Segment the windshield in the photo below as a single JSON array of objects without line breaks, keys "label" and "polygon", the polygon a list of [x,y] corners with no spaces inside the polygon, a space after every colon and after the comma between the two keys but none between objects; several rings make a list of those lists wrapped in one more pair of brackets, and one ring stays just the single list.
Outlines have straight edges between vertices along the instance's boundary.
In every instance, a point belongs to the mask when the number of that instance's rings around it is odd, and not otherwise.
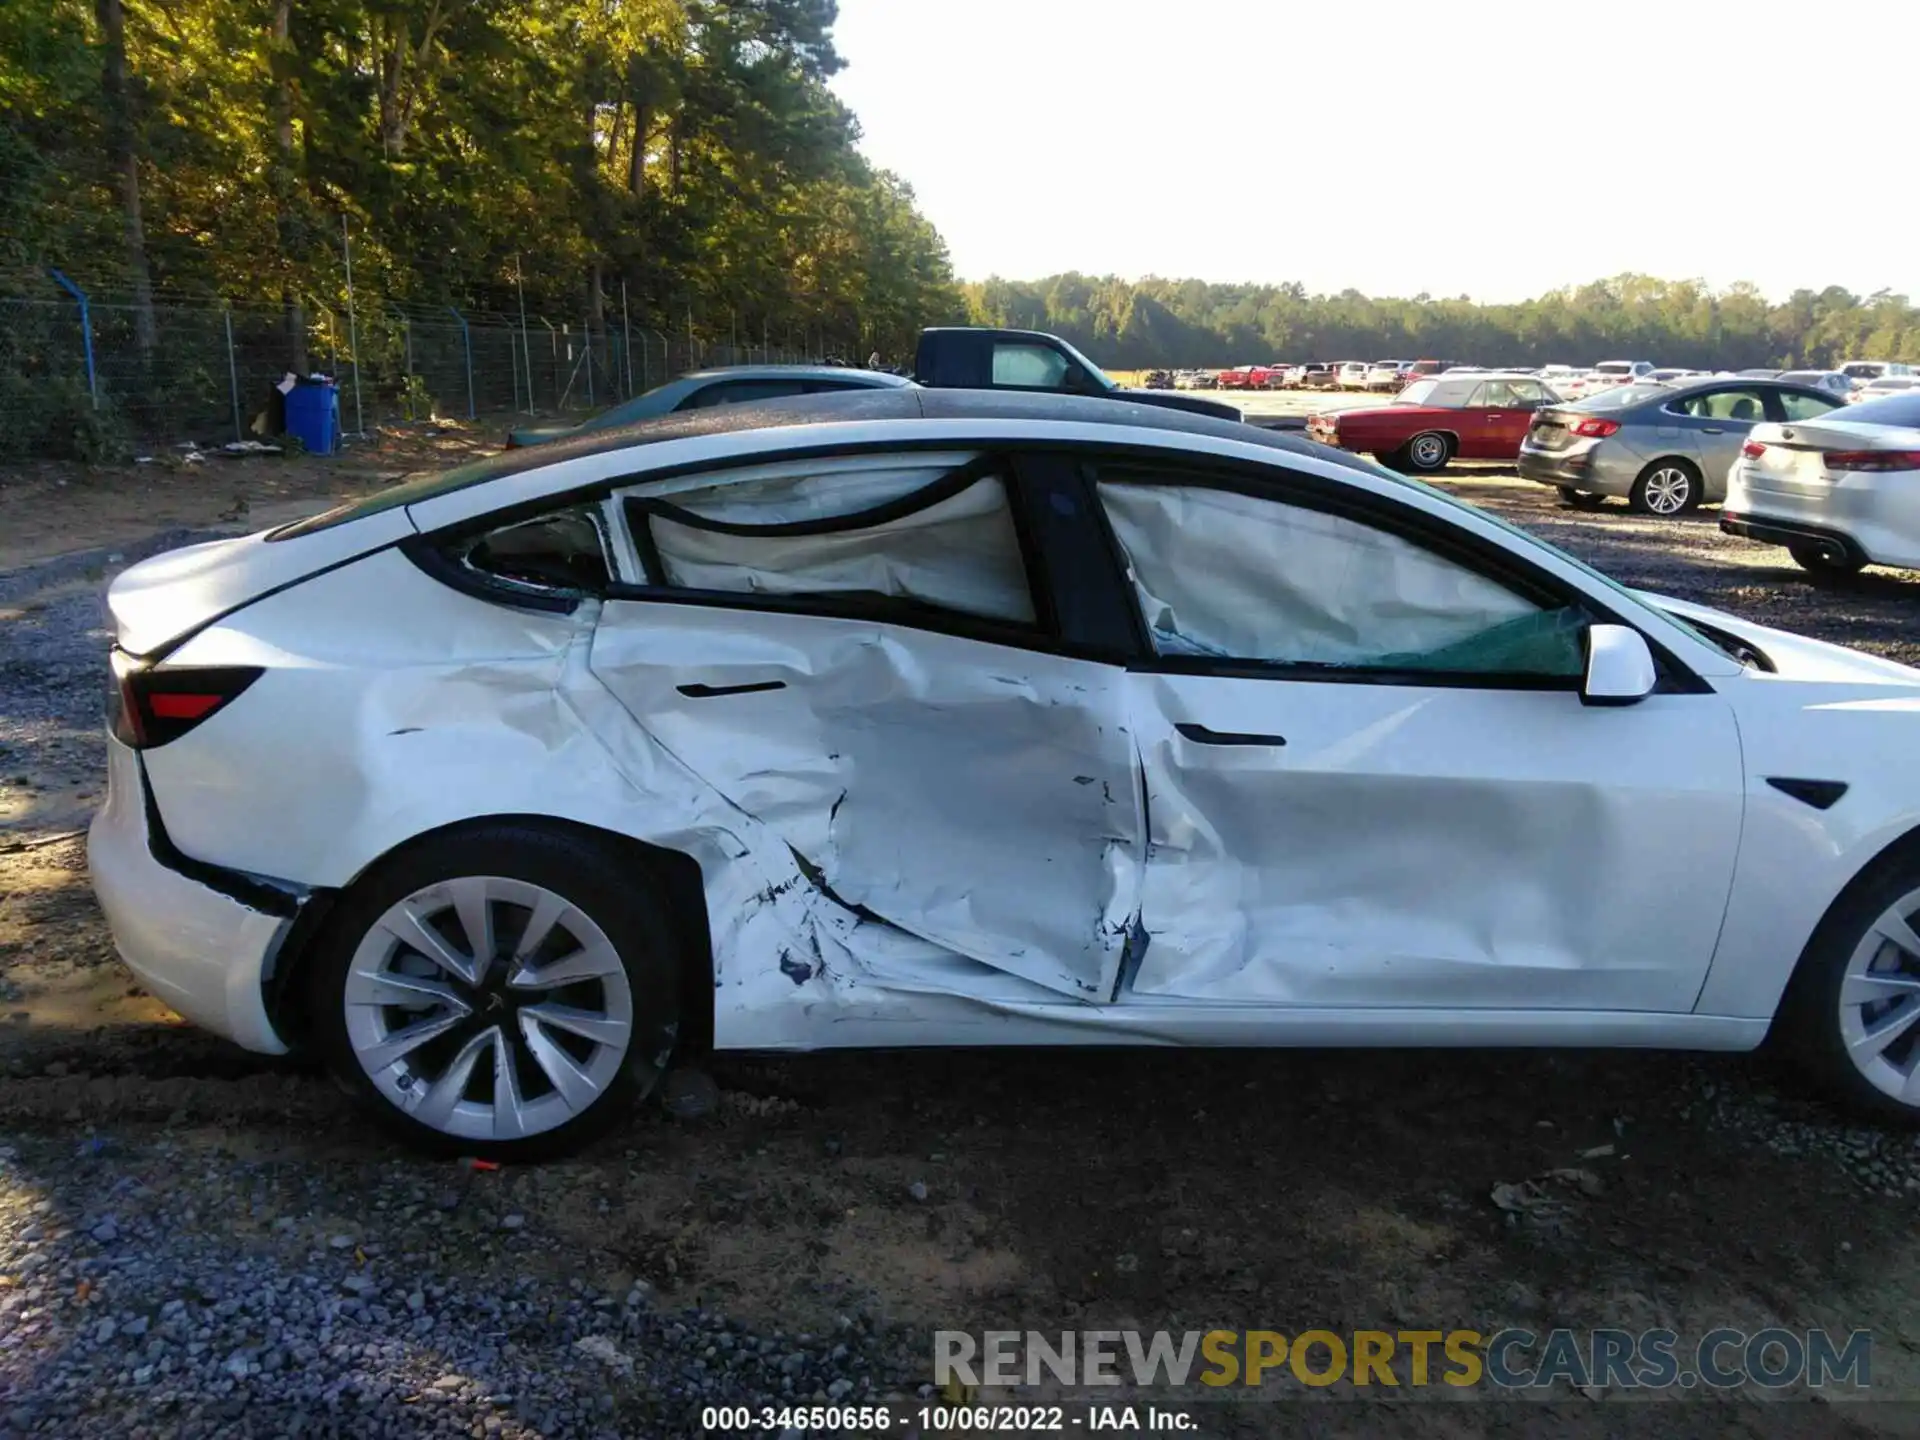
[{"label": "windshield", "polygon": [[1605,362],[1595,366],[1595,373],[1604,375],[1617,376],[1627,376],[1633,374],[1633,365],[1629,362]]},{"label": "windshield", "polygon": [[1104,390],[1117,391],[1120,387],[1100,368],[1065,340],[1057,340],[1060,348],[1075,359],[1088,370]]},{"label": "windshield", "polygon": [[1853,379],[1872,379],[1881,377],[1888,367],[1883,363],[1865,362],[1843,365],[1840,372]]},{"label": "windshield", "polygon": [[1429,403],[1439,388],[1438,381],[1431,379],[1423,379],[1415,381],[1400,391],[1395,403],[1403,405],[1424,405]]},{"label": "windshield", "polygon": [[1628,408],[1672,393],[1669,387],[1657,384],[1637,383],[1608,388],[1578,402],[1574,408],[1586,411],[1614,410]]}]

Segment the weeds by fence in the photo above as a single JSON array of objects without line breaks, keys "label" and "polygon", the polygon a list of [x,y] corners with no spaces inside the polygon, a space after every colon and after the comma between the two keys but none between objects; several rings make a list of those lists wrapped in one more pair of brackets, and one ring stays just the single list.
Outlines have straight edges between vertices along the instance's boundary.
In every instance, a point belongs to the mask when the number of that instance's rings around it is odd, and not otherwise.
[{"label": "weeds by fence", "polygon": [[[269,411],[273,388],[288,372],[291,346],[282,309],[169,297],[143,309],[126,293],[91,292],[55,270],[32,284],[10,283],[0,295],[0,460],[39,457],[106,459],[136,447],[192,440],[205,445],[255,437]],[[714,365],[819,360],[843,348],[825,331],[718,340],[635,325],[616,315],[603,321],[479,310],[374,304],[364,301],[346,314],[312,303],[306,310],[307,371],[332,376],[338,385],[343,428],[352,433],[399,420],[472,416],[482,411],[585,412],[644,391],[688,370]]]}]

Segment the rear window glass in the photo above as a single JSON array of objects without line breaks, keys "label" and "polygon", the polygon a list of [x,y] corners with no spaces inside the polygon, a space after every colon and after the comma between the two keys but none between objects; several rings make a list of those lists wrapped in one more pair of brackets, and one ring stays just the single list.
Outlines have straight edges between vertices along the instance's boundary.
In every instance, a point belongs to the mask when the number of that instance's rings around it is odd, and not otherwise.
[{"label": "rear window glass", "polygon": [[1826,419],[1906,427],[1920,427],[1920,393],[1909,391],[1873,398],[1854,405],[1844,406],[1828,412]]},{"label": "rear window glass", "polygon": [[1576,403],[1574,408],[1590,411],[1614,410],[1631,407],[1673,393],[1666,385],[1638,383],[1611,387]]},{"label": "rear window glass", "polygon": [[317,532],[364,517],[431,499],[492,478],[501,471],[492,459],[483,459],[443,472],[418,476],[377,493],[272,531],[266,538],[271,541],[290,539]]}]

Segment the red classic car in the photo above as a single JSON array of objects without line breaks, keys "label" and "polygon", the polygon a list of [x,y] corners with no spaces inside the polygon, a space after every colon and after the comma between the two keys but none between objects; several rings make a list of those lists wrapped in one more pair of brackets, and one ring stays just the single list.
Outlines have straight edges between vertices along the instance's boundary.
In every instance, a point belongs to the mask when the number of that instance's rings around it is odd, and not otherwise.
[{"label": "red classic car", "polygon": [[1560,398],[1530,374],[1491,372],[1420,379],[1407,386],[1390,405],[1317,413],[1307,421],[1306,433],[1312,440],[1370,454],[1391,467],[1418,474],[1438,472],[1452,459],[1516,460],[1535,410]]}]

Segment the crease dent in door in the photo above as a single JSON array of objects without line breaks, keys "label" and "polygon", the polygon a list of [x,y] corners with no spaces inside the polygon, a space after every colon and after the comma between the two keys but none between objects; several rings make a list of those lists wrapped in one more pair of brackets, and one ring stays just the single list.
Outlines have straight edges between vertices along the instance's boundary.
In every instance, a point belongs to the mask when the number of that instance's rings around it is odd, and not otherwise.
[{"label": "crease dent in door", "polygon": [[[1323,731],[1316,745],[1291,736],[1286,750],[1197,746],[1168,726],[1142,736],[1149,783],[1150,844],[1142,907],[1152,943],[1129,990],[1145,997],[1309,1005],[1426,1005],[1636,1008],[1626,996],[1657,993],[1672,963],[1642,943],[1648,921],[1673,906],[1667,888],[1683,882],[1702,797],[1634,795],[1516,755],[1505,783],[1493,787],[1468,773],[1448,774],[1437,732],[1410,749],[1398,738],[1418,726],[1423,699],[1410,697],[1343,735]],[[1649,875],[1649,867],[1619,864],[1627,848],[1646,849],[1650,831],[1668,834],[1657,881],[1625,894],[1591,882],[1596,875]],[[1722,896],[1731,846],[1704,848],[1690,882]],[[1709,955],[1721,912],[1714,906],[1711,931],[1675,915],[1672,939],[1685,952]],[[1694,982],[1676,974],[1665,1008],[1684,1009]],[[1713,825],[1737,835],[1738,809],[1723,805]]]},{"label": "crease dent in door", "polygon": [[[859,1007],[865,991],[894,989],[891,977],[944,977],[968,966],[958,955],[868,914],[857,913],[821,884],[821,876],[763,823],[745,812],[691,770],[634,720],[589,668],[589,636],[582,635],[557,683],[558,697],[610,764],[600,792],[618,811],[623,831],[696,860],[702,877],[714,966],[716,1037],[748,1029],[762,1043],[803,1042],[816,1031],[807,1013],[816,1006]],[[909,978],[907,991],[940,990],[940,979]],[[1027,987],[1026,999],[1045,995],[1038,987]]]},{"label": "crease dent in door", "polygon": [[[790,987],[836,971],[836,949],[868,982],[921,989],[939,974],[971,993],[973,966],[931,966],[940,956],[965,957],[1053,993],[1106,1002],[1136,919],[1144,826],[1119,672],[998,646],[981,665],[978,642],[854,621],[761,613],[747,631],[726,610],[653,604],[626,623],[602,624],[594,637],[590,668],[626,711],[623,721],[726,801],[731,824],[764,873],[792,878],[847,923],[822,931],[803,921],[782,955],[714,944],[722,983],[744,970],[771,969]],[[872,952],[870,931],[895,930],[901,939]],[[710,883],[709,907],[717,926],[726,922]]]}]

